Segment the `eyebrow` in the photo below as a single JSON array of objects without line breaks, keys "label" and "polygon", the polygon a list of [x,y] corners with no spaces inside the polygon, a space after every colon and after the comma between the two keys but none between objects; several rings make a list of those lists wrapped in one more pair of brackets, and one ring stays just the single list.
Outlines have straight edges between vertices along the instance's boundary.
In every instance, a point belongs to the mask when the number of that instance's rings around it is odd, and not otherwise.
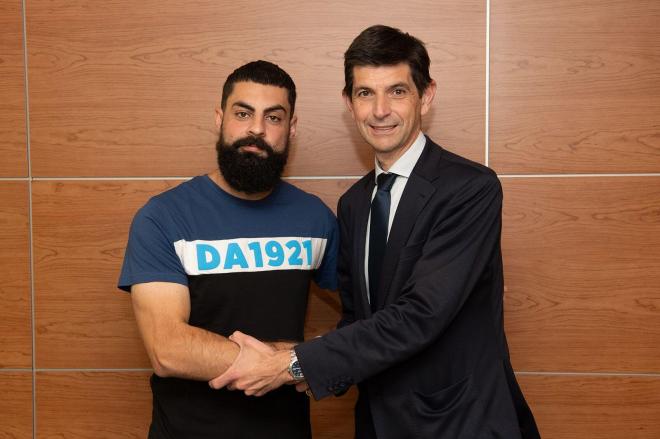
[{"label": "eyebrow", "polygon": [[389,89],[400,88],[410,89],[410,88],[409,84],[403,82],[399,82],[399,83],[393,85],[389,87]]},{"label": "eyebrow", "polygon": [[[231,106],[234,107],[239,107],[244,108],[250,111],[255,112],[256,110],[254,107],[242,101],[237,101]],[[277,111],[283,111],[286,115],[287,111],[282,105],[278,104],[270,107],[268,107],[263,111],[266,113]]]},{"label": "eyebrow", "polygon": [[[391,90],[397,88],[404,88],[410,90],[411,88],[409,84],[404,82],[399,82],[392,85],[388,86],[387,90]],[[357,91],[364,90],[372,91],[374,90],[370,87],[365,85],[364,86],[357,84],[353,86],[354,92],[359,92]]]}]

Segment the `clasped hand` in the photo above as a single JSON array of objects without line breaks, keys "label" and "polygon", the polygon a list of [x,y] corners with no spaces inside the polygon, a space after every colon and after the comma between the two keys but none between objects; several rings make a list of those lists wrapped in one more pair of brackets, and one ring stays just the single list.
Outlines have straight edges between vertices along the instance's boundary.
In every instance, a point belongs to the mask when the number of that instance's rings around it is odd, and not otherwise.
[{"label": "clasped hand", "polygon": [[307,383],[294,381],[288,372],[290,360],[290,353],[289,349],[278,350],[273,347],[237,330],[228,338],[239,345],[240,351],[234,362],[223,374],[209,382],[210,387],[217,389],[225,387],[229,390],[240,390],[249,396],[261,396],[286,384],[296,384],[296,389],[301,392],[307,390]]}]

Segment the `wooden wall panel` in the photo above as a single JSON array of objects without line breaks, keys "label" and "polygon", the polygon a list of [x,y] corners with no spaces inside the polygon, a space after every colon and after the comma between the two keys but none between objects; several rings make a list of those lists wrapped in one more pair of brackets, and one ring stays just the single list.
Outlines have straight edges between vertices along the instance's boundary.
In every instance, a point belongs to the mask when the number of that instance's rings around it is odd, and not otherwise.
[{"label": "wooden wall panel", "polygon": [[657,350],[660,345],[660,264],[660,178],[656,177],[614,178],[508,178],[503,180],[505,199],[503,237],[506,291],[505,300],[505,318],[515,370],[532,371],[621,371],[660,372],[660,357]]},{"label": "wooden wall panel", "polygon": [[562,0],[554,2],[513,0],[492,1],[491,31],[490,163],[499,173],[623,173],[660,171],[660,28],[660,4],[655,0],[620,0],[604,2],[596,0]]},{"label": "wooden wall panel", "polygon": [[32,158],[34,176],[192,176],[212,169],[215,165],[213,114],[222,81],[231,70],[249,60],[261,58],[276,62],[292,74],[299,88],[300,131],[289,169],[290,175],[358,175],[373,167],[371,152],[359,138],[339,96],[343,81],[342,54],[354,37],[365,27],[381,21],[405,29],[426,41],[433,61],[432,72],[439,84],[437,103],[427,119],[428,132],[439,142],[474,159],[484,161],[485,68],[485,3],[478,0],[392,3],[385,8],[374,2],[323,2],[319,0],[279,4],[277,8],[263,8],[260,2],[196,2],[194,8],[186,1],[169,2],[166,9],[157,1],[132,2],[125,0],[102,2],[33,0],[28,9]]},{"label": "wooden wall panel", "polygon": [[0,177],[16,177],[27,176],[27,157],[25,123],[25,105],[23,31],[22,4],[21,0],[0,0],[0,158]]},{"label": "wooden wall panel", "polygon": [[0,185],[0,260],[0,305],[3,311],[0,320],[0,368],[19,368],[32,367],[32,357],[31,314],[29,243],[28,182],[20,182],[2,181]]},{"label": "wooden wall panel", "polygon": [[340,397],[329,397],[319,401],[312,400],[311,405],[312,430],[314,439],[345,439],[354,437],[354,416],[353,412],[358,393],[355,386],[352,386],[347,393]]},{"label": "wooden wall panel", "polygon": [[32,372],[8,372],[0,371],[0,415],[0,437],[10,439],[30,439],[33,437],[32,406]]},{"label": "wooden wall panel", "polygon": [[37,439],[60,438],[103,438],[107,439],[120,438],[146,438],[151,416],[151,395],[148,372],[72,372],[64,373],[42,372],[37,374]]},{"label": "wooden wall panel", "polygon": [[113,368],[149,367],[134,319],[129,296],[116,288],[130,223],[135,213],[151,196],[177,184],[179,181],[78,181],[68,182],[40,181],[33,184],[33,207],[35,268],[36,346],[36,365],[41,368]]},{"label": "wooden wall panel", "polygon": [[336,210],[339,197],[349,189],[359,178],[341,179],[294,179],[287,179],[288,182],[295,185],[305,191],[313,194],[317,196],[336,214]]},{"label": "wooden wall panel", "polygon": [[569,439],[578,438],[601,439],[657,439],[660,435],[660,377],[656,376],[532,376],[525,375],[517,377],[534,412],[543,439]]}]

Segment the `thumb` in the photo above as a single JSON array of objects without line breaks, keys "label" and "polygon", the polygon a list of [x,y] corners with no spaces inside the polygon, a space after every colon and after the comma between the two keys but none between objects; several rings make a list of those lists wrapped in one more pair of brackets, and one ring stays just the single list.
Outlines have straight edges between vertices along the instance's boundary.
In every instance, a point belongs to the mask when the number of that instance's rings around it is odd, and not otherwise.
[{"label": "thumb", "polygon": [[235,379],[234,372],[230,367],[226,372],[219,376],[209,381],[209,386],[214,389],[220,389],[226,386],[232,382]]}]

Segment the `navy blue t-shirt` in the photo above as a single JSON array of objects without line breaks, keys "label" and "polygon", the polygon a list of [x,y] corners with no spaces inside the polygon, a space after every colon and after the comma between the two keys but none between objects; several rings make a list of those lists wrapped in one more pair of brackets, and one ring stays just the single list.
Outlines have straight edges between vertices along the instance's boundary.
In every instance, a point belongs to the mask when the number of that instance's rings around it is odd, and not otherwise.
[{"label": "navy blue t-shirt", "polygon": [[[319,199],[285,182],[280,182],[271,194],[262,200],[252,201],[237,198],[223,191],[208,176],[199,176],[153,198],[139,210],[133,221],[118,287],[128,292],[133,284],[157,281],[179,283],[189,287],[191,305],[189,324],[227,337],[238,330],[264,340],[302,340],[309,284],[312,279],[322,288],[336,289],[336,268],[338,232],[335,216]],[[163,378],[153,375],[151,381],[154,400],[153,416],[150,437],[157,438],[251,438],[272,437],[273,428],[291,438],[310,438],[308,399],[288,385],[259,398],[245,396],[240,392],[209,389],[208,383],[176,378]]]}]

